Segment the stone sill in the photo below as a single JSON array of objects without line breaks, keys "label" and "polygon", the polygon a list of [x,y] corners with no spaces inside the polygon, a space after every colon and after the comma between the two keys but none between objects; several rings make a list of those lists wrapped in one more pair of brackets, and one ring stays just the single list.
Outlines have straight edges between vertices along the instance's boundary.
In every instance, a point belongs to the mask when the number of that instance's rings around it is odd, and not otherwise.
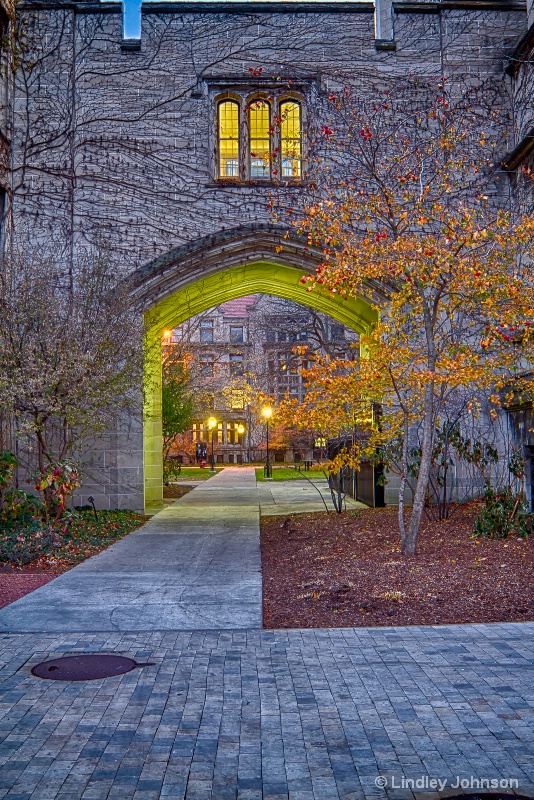
[{"label": "stone sill", "polygon": [[123,39],[121,43],[121,50],[126,51],[140,51],[142,46],[142,39]]},{"label": "stone sill", "polygon": [[293,190],[299,188],[307,188],[309,184],[305,181],[289,182],[259,181],[239,181],[221,180],[219,181],[214,181],[204,184],[204,188],[225,189],[256,189],[260,188],[271,189],[289,189]]},{"label": "stone sill", "polygon": [[396,51],[396,44],[394,40],[375,39],[375,49],[382,51]]}]

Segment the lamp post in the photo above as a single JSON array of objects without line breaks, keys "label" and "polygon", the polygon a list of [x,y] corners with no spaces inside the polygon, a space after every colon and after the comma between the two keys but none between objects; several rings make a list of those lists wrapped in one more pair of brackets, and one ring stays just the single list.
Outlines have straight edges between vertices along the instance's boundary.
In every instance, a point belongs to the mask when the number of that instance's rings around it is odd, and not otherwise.
[{"label": "lamp post", "polygon": [[215,466],[214,449],[214,432],[217,425],[217,421],[215,417],[210,417],[207,422],[207,426],[211,433],[211,474],[216,472]]},{"label": "lamp post", "polygon": [[272,409],[269,405],[262,408],[262,416],[264,417],[266,426],[266,463],[264,469],[264,477],[267,479],[272,479],[272,468],[270,463],[269,454],[269,421],[272,416]]},{"label": "lamp post", "polygon": [[[237,429],[238,437],[242,437],[242,436],[245,432],[245,427],[242,423],[238,423]],[[240,443],[241,450],[240,454],[241,460],[241,465],[243,462],[243,451],[242,440],[238,440],[239,445]]]}]

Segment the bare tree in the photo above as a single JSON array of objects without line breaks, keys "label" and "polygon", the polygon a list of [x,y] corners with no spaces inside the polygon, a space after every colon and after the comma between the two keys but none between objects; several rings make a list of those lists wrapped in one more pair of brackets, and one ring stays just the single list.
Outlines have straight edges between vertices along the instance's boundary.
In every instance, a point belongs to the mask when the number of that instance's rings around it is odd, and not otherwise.
[{"label": "bare tree", "polygon": [[41,472],[67,458],[76,458],[79,449],[88,438],[97,436],[107,429],[121,412],[128,411],[136,406],[143,373],[143,331],[140,316],[134,309],[127,281],[119,281],[105,257],[97,253],[75,263],[69,282],[54,261],[34,253],[4,262],[0,274],[0,387],[0,412],[14,420],[19,438],[28,452],[29,464]]}]

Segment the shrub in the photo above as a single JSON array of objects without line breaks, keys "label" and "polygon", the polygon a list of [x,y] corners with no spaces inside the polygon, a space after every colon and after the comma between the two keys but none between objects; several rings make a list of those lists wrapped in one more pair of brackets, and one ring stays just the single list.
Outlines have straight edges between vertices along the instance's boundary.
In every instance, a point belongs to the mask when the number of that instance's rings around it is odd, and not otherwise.
[{"label": "shrub", "polygon": [[526,509],[521,494],[514,494],[510,486],[495,490],[488,486],[484,496],[484,506],[480,513],[475,521],[473,533],[474,537],[481,536],[486,538],[503,539],[512,534],[522,537],[527,537],[532,529],[533,515],[525,513]]},{"label": "shrub", "polygon": [[38,476],[35,484],[35,488],[43,493],[47,513],[54,517],[58,517],[64,512],[67,499],[81,484],[77,468],[72,464],[66,461],[63,461],[49,467],[41,472]]},{"label": "shrub", "polygon": [[168,486],[170,482],[176,479],[180,475],[181,471],[181,464],[175,459],[169,458],[171,459],[165,459],[163,465],[163,479],[164,485]]},{"label": "shrub", "polygon": [[15,456],[9,451],[5,450],[0,452],[0,515],[3,511],[6,500],[6,496],[13,484],[14,476],[18,462]]},{"label": "shrub", "polygon": [[21,566],[25,565],[45,555],[49,555],[51,548],[61,547],[64,538],[49,526],[42,527],[42,521],[37,518],[23,525],[7,526],[0,532],[0,562]]}]

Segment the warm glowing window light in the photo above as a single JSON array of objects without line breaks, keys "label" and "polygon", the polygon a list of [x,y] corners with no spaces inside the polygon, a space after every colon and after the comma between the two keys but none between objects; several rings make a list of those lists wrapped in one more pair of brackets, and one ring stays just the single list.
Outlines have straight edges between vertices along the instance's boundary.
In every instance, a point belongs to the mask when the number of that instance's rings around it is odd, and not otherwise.
[{"label": "warm glowing window light", "polygon": [[301,108],[299,103],[294,101],[285,101],[280,105],[281,127],[281,178],[299,178],[301,174],[302,151],[301,138]]},{"label": "warm glowing window light", "polygon": [[218,108],[219,152],[219,176],[225,178],[239,178],[239,106],[237,102],[228,100],[219,103]]},{"label": "warm glowing window light", "polygon": [[270,119],[270,106],[265,100],[257,100],[251,103],[249,114],[250,159],[250,178],[270,178],[270,173],[271,140]]}]

